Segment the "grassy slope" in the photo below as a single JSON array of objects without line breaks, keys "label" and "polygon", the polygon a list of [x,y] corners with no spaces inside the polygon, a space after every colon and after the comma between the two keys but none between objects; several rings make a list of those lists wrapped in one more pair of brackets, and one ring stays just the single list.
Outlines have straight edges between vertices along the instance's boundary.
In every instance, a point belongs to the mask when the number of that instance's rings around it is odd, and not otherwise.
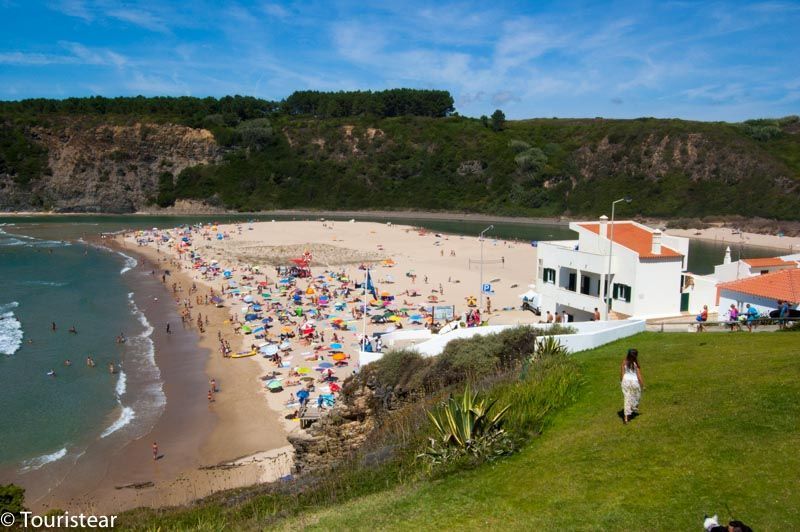
[{"label": "grassy slope", "polygon": [[[800,364],[797,334],[722,334],[706,335],[646,333],[578,356],[583,364],[586,383],[578,401],[557,416],[538,441],[513,458],[435,482],[374,495],[284,523],[290,530],[305,526],[321,529],[408,529],[509,527],[515,529],[700,529],[703,513],[719,513],[722,520],[730,517],[729,511],[758,530],[781,529],[800,518],[800,427]],[[641,416],[625,428],[616,415],[623,402],[618,383],[618,365],[627,346],[639,347],[646,385]]]}]

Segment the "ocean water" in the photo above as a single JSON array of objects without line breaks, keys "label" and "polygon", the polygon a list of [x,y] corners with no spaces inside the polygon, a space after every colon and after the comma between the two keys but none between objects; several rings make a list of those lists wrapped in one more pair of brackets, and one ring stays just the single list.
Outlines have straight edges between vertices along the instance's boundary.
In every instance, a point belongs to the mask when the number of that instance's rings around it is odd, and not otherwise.
[{"label": "ocean water", "polygon": [[[135,262],[132,258],[80,242],[60,240],[58,227],[46,232],[50,238],[34,237],[19,231],[15,225],[0,226],[0,335],[0,467],[15,467],[22,473],[40,468],[50,463],[79,456],[92,439],[107,437],[132,429],[137,416],[151,420],[163,401],[159,374],[153,358],[152,329],[133,302],[130,285],[126,278]],[[135,397],[129,397],[129,380],[133,373],[139,389]],[[128,340],[120,345],[115,338],[123,332]],[[91,369],[85,362],[89,355],[97,365]],[[110,374],[109,363],[115,366],[117,374]],[[67,331],[74,325],[78,334]]]},{"label": "ocean water", "polygon": [[[78,458],[92,441],[119,441],[120,445],[145,433],[163,411],[164,399],[160,372],[155,362],[151,325],[133,301],[138,277],[147,274],[135,269],[135,259],[86,243],[91,237],[128,228],[167,227],[216,220],[223,222],[278,219],[284,220],[296,217],[236,215],[179,217],[98,215],[94,216],[46,216],[0,217],[0,354],[0,470],[13,470],[20,474]],[[563,226],[495,222],[487,237],[527,240],[571,239],[575,234]],[[420,226],[436,231],[475,236],[491,223],[363,216],[358,219]],[[696,273],[709,273],[723,258],[726,245],[691,241],[689,269]],[[776,252],[760,248],[733,246],[734,258],[772,256]],[[96,360],[96,368],[88,368],[84,362],[89,354]],[[116,343],[115,337],[123,332],[128,340],[123,344]],[[118,368],[114,376],[107,370],[110,363]],[[79,334],[67,332],[73,324]],[[66,358],[73,362],[69,368],[63,364]],[[51,331],[51,322],[56,321],[57,331]],[[339,221],[350,217],[328,216]],[[46,375],[52,369],[56,376]]]}]

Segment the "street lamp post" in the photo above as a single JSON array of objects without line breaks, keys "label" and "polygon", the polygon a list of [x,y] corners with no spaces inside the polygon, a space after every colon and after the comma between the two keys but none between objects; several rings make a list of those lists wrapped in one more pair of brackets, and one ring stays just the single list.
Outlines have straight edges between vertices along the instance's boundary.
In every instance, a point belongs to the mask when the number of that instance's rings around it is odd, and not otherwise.
[{"label": "street lamp post", "polygon": [[484,259],[483,246],[484,235],[487,231],[491,230],[495,226],[491,225],[480,233],[480,241],[481,245],[480,252],[480,288],[479,305],[479,309],[483,310],[483,263]]},{"label": "street lamp post", "polygon": [[609,253],[608,266],[604,291],[606,305],[605,320],[609,320],[611,305],[611,298],[610,294],[611,286],[611,272],[612,264],[613,242],[615,211],[616,203],[623,202],[630,203],[633,199],[627,196],[612,202],[612,207],[611,224],[609,236]]}]

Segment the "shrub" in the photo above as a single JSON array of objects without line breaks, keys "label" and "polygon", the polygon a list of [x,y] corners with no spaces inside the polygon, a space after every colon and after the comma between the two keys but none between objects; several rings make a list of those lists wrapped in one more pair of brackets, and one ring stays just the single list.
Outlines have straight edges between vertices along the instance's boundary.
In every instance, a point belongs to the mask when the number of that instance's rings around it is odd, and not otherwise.
[{"label": "shrub", "polygon": [[514,139],[508,142],[508,146],[516,153],[520,153],[525,151],[531,147],[529,143],[519,140]]},{"label": "shrub", "polygon": [[21,512],[27,510],[24,506],[24,501],[25,489],[14,484],[9,484],[0,486],[0,514],[9,512],[17,516],[19,516]]},{"label": "shrub", "polygon": [[544,152],[538,148],[534,147],[526,150],[518,154],[514,159],[521,171],[530,172],[536,174],[540,172],[546,165],[548,159]]},{"label": "shrub", "polygon": [[497,457],[512,453],[514,447],[510,437],[503,428],[503,419],[511,404],[501,408],[497,412],[493,412],[497,401],[477,400],[478,394],[472,392],[468,385],[460,398],[451,397],[447,402],[435,409],[426,411],[437,437],[430,438],[428,447],[418,457],[428,459],[432,465],[445,464],[465,455],[478,460],[491,460]]}]

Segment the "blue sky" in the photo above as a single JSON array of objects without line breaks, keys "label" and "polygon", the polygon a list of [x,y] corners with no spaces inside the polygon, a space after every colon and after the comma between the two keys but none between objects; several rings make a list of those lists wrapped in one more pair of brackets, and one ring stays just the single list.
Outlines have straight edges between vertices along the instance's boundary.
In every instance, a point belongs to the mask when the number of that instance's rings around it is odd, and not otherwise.
[{"label": "blue sky", "polygon": [[546,117],[628,117],[649,116],[732,121],[755,117],[800,114],[800,1],[725,2],[670,1],[650,2],[510,2],[322,1],[178,2],[145,0],[124,2],[77,0],[0,0],[0,99],[102,95],[168,95],[219,96],[236,93],[278,100],[300,89],[340,90],[406,87],[447,89],[454,95],[458,112],[475,117],[501,107],[509,118]]}]

